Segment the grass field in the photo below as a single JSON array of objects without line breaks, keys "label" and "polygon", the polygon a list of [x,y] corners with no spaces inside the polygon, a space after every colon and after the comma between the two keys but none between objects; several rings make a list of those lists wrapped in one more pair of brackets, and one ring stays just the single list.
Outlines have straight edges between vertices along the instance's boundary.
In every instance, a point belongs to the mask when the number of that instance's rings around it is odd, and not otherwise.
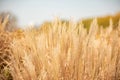
[{"label": "grass field", "polygon": [[52,21],[51,25],[42,25],[42,27],[37,28],[31,27],[24,30],[18,30],[11,32],[4,31],[4,27],[7,22],[6,20],[2,23],[0,23],[0,76],[1,80],[120,80],[120,20],[117,27],[113,29],[114,26],[112,22],[112,19],[110,19],[108,27],[104,28],[103,27],[98,25],[97,23],[97,19],[94,19],[91,24],[89,31],[85,28],[81,21],[79,25],[77,25],[77,23],[73,21],[69,21],[69,24],[65,23],[67,22],[62,23],[62,21],[58,19]]}]

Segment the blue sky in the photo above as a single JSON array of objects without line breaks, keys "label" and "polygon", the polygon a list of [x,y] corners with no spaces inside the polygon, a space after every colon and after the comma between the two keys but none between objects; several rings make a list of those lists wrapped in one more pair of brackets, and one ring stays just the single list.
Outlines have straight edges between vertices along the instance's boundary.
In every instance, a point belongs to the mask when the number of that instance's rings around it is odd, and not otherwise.
[{"label": "blue sky", "polygon": [[71,19],[77,20],[83,18],[96,16],[100,16],[110,14],[115,14],[116,12],[120,12],[120,0],[0,0],[0,12],[6,11],[10,11],[16,15],[18,19],[19,24],[21,25],[25,25],[33,23],[34,24],[40,24],[45,21],[48,20],[52,20],[56,17],[58,17],[66,19]]}]

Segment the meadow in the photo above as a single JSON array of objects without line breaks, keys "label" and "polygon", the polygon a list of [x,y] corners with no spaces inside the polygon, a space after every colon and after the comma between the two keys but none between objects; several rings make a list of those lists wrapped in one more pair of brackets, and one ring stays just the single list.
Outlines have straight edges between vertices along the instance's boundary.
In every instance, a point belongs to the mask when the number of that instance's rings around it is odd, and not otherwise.
[{"label": "meadow", "polygon": [[98,19],[94,19],[90,25],[89,31],[86,27],[85,29],[83,22],[79,22],[79,25],[75,22],[71,20],[67,23],[66,22],[62,22],[60,19],[56,19],[49,24],[44,24],[40,27],[36,28],[33,26],[31,26],[25,29],[19,29],[11,32],[3,30],[6,26],[7,22],[7,18],[2,22],[0,24],[0,79],[3,80],[120,80],[120,19],[117,26],[118,27],[114,27],[112,19],[109,19],[109,26],[103,28],[103,26],[99,26],[97,20]]}]

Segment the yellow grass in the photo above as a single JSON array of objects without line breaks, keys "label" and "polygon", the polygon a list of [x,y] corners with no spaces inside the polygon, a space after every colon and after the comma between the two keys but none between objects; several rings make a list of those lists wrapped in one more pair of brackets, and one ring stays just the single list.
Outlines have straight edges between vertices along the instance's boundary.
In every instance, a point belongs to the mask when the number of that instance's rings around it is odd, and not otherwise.
[{"label": "yellow grass", "polygon": [[[82,21],[78,26],[75,22],[71,21],[70,20],[69,25],[66,25],[66,23],[62,23],[61,21],[57,19],[57,20],[53,21],[51,25],[47,26],[46,24],[38,29],[32,28],[27,28],[26,30],[14,32],[11,32],[12,37],[12,41],[10,43],[11,55],[9,65],[9,71],[12,76],[13,80],[119,80],[120,78],[120,22],[119,25],[116,29],[113,29],[112,20],[110,20],[110,26],[104,29],[100,26],[98,26],[97,21],[98,20],[94,19],[88,32],[87,31],[82,23]],[[17,35],[18,37],[20,33],[20,38],[16,37]]]}]

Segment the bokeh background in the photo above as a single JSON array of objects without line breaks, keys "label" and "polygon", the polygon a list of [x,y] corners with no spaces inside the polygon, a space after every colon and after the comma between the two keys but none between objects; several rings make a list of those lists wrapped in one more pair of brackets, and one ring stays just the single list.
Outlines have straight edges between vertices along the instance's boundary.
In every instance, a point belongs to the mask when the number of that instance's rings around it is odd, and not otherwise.
[{"label": "bokeh background", "polygon": [[43,22],[48,20],[48,21],[52,20],[56,17],[58,17],[64,19],[71,19],[78,20],[83,18],[92,17],[100,16],[105,15],[111,15],[119,12],[120,10],[120,0],[0,0],[0,12],[10,12],[14,14],[17,18],[18,22],[19,25],[24,26],[22,25],[35,24],[39,24],[43,23]]}]

